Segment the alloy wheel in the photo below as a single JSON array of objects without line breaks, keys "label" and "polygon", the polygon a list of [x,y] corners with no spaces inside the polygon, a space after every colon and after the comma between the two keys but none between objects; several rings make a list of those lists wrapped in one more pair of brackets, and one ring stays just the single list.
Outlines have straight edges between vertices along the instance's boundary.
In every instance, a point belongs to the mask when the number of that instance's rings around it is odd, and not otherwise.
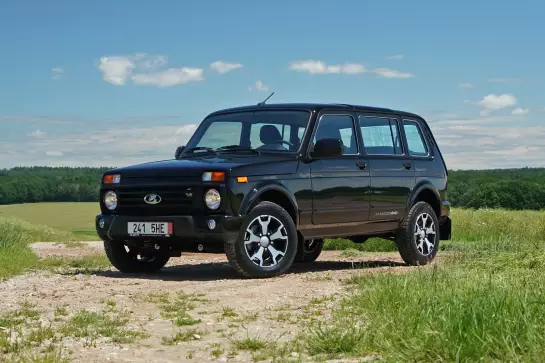
[{"label": "alloy wheel", "polygon": [[422,255],[427,256],[431,254],[434,249],[436,241],[436,229],[434,221],[432,217],[427,213],[421,213],[417,218],[415,225],[414,232],[416,244],[418,250]]},{"label": "alloy wheel", "polygon": [[253,263],[261,267],[271,267],[277,265],[285,256],[288,246],[288,233],[286,228],[280,220],[273,216],[269,215],[260,215],[252,220],[249,224],[246,230],[244,242],[246,254]]}]

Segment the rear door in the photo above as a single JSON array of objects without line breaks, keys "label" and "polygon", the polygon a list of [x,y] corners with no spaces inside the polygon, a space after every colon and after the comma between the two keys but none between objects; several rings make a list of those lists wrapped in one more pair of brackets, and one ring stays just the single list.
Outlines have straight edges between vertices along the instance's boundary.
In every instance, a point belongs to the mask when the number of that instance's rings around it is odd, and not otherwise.
[{"label": "rear door", "polygon": [[355,128],[355,119],[353,113],[325,112],[318,116],[318,120],[313,136],[312,143],[324,138],[334,138],[342,140],[344,147],[344,154],[338,157],[318,158],[313,158],[310,164],[313,196],[313,224],[318,225],[367,221],[369,216],[369,195],[370,179],[366,160],[362,157]]},{"label": "rear door", "polygon": [[371,114],[361,113],[358,117],[365,155],[368,160],[371,180],[370,213],[369,220],[399,220],[406,212],[406,206],[409,195],[415,183],[415,172],[413,160],[405,151],[405,147],[400,126],[400,120],[394,115]]},{"label": "rear door", "polygon": [[[432,145],[429,140],[429,135],[424,131],[425,129],[416,119],[404,118],[403,121],[403,129],[405,136],[407,147],[407,153],[412,157],[415,173],[415,184],[419,184],[424,181],[431,181],[440,183],[444,180],[445,172],[444,164],[441,162],[440,158],[434,158]],[[442,186],[438,185],[438,189],[442,189]]]}]

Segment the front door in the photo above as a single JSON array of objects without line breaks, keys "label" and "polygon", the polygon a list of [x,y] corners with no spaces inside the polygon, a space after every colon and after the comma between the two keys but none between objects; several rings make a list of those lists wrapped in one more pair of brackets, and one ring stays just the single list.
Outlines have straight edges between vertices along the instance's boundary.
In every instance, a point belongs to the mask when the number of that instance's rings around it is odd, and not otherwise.
[{"label": "front door", "polygon": [[398,220],[406,214],[406,207],[409,195],[415,184],[415,168],[412,158],[404,150],[399,124],[399,120],[395,117],[367,114],[359,114],[358,119],[361,131],[365,154],[369,161],[369,170],[371,178],[370,216],[368,220]]},{"label": "front door", "polygon": [[360,155],[355,128],[355,121],[352,114],[343,114],[323,113],[319,118],[313,139],[314,145],[319,139],[330,138],[341,139],[345,148],[342,156],[313,159],[310,164],[313,196],[313,224],[318,225],[367,221],[369,216],[369,199],[370,177],[366,159]]}]

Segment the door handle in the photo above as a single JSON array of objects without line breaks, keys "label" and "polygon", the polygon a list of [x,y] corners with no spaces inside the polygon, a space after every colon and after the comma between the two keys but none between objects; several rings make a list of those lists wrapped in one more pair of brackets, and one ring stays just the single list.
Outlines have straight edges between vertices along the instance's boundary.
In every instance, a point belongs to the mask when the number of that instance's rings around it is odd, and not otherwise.
[{"label": "door handle", "polygon": [[404,163],[403,166],[406,167],[404,168],[408,170],[411,169],[412,165],[412,163],[408,162]]},{"label": "door handle", "polygon": [[358,161],[356,162],[357,166],[361,169],[363,169],[367,168],[367,163],[363,161]]}]

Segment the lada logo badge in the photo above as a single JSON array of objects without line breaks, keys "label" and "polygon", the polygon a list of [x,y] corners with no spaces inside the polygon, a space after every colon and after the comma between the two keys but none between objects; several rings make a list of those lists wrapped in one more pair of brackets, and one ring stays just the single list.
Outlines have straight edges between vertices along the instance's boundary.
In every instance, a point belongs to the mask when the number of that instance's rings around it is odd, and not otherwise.
[{"label": "lada logo badge", "polygon": [[149,194],[144,197],[144,201],[148,204],[155,205],[155,204],[159,204],[161,201],[162,200],[160,196],[156,194]]}]

